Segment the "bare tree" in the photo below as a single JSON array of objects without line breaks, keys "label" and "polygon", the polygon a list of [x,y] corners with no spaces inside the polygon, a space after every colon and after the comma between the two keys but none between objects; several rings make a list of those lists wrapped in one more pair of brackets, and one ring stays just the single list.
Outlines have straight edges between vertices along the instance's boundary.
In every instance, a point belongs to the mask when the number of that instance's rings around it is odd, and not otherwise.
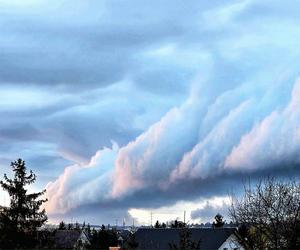
[{"label": "bare tree", "polygon": [[261,181],[253,187],[250,183],[248,185],[244,185],[244,194],[242,198],[238,199],[233,199],[231,208],[229,209],[229,213],[232,220],[239,226],[238,231],[238,237],[240,242],[248,249],[300,249],[300,184],[294,181],[283,182],[272,178],[268,178]]}]

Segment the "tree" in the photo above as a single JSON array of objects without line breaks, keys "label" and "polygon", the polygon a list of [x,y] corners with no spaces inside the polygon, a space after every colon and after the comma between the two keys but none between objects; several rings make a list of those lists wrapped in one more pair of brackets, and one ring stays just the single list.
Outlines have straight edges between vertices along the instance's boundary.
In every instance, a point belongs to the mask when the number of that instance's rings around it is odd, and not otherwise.
[{"label": "tree", "polygon": [[76,221],[74,228],[75,230],[80,231],[80,226],[78,222]]},{"label": "tree", "polygon": [[91,228],[89,223],[88,222],[86,229],[85,229],[89,237],[91,234]]},{"label": "tree", "polygon": [[98,233],[94,227],[91,231],[90,238],[91,246],[90,244],[90,249],[96,249],[98,247],[99,241],[99,237]]},{"label": "tree", "polygon": [[154,227],[157,228],[161,228],[161,225],[158,220],[157,220]]},{"label": "tree", "polygon": [[36,176],[31,170],[28,175],[25,163],[21,158],[11,163],[12,170],[14,174],[14,178],[12,179],[8,178],[6,174],[4,174],[4,180],[0,182],[1,187],[6,191],[7,191],[10,197],[10,207],[3,209],[0,218],[0,228],[1,232],[0,247],[17,248],[21,246],[23,247],[31,247],[35,245],[35,239],[37,228],[42,226],[47,220],[45,209],[39,210],[42,204],[48,200],[46,199],[38,199],[45,193],[46,189],[40,192],[28,194],[25,187],[35,182],[36,180]]},{"label": "tree", "polygon": [[98,236],[98,243],[97,247],[101,249],[107,249],[111,246],[117,246],[118,244],[118,238],[117,231],[113,229],[114,230],[105,229],[105,226],[103,230],[103,228],[99,231]]},{"label": "tree", "polygon": [[130,233],[130,234],[126,242],[125,241],[124,249],[127,250],[134,250],[138,248],[139,244],[136,239],[135,236],[135,234],[134,233]]},{"label": "tree", "polygon": [[61,221],[59,224],[59,225],[58,229],[61,230],[66,230],[66,223],[65,225],[64,221]]},{"label": "tree", "polygon": [[244,194],[242,198],[238,199],[233,199],[232,205],[230,209],[230,216],[239,227],[238,230],[238,239],[246,248],[253,249],[300,249],[300,184],[293,181],[285,182],[277,180],[273,178],[269,178],[260,181],[253,187],[249,182],[249,185],[244,185]]},{"label": "tree", "polygon": [[183,222],[181,221],[179,221],[176,219],[175,221],[171,223],[171,228],[183,228],[187,225]]},{"label": "tree", "polygon": [[224,226],[225,222],[223,221],[223,217],[222,215],[218,213],[214,218],[215,218],[215,220],[212,225],[213,225],[214,228],[222,228]]},{"label": "tree", "polygon": [[200,250],[200,246],[201,242],[200,240],[196,241],[192,241],[192,234],[191,230],[187,227],[181,227],[179,233],[179,244],[169,243],[169,246],[170,250]]}]

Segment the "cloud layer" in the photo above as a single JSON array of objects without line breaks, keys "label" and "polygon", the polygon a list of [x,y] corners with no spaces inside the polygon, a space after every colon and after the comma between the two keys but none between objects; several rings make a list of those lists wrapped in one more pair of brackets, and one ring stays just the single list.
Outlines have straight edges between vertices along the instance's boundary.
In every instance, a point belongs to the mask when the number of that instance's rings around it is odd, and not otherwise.
[{"label": "cloud layer", "polygon": [[[191,108],[202,104],[189,99],[181,107],[172,109],[158,122],[153,125],[145,132],[139,136],[135,140],[120,148],[116,145],[111,149],[106,148],[97,152],[88,165],[79,166],[77,165],[66,168],[64,173],[53,183],[48,184],[47,188],[50,201],[48,205],[48,212],[59,212],[63,213],[81,206],[91,204],[116,206],[118,202],[125,200],[125,207],[137,206],[136,194],[142,191],[155,190],[158,197],[168,194],[180,198],[177,191],[182,185],[187,185],[190,181],[195,181],[194,185],[199,185],[210,178],[215,178],[216,183],[226,175],[235,174],[240,175],[258,173],[266,170],[270,174],[278,168],[291,168],[300,163],[299,154],[300,142],[298,138],[300,124],[298,111],[300,107],[299,96],[300,83],[298,80],[294,85],[290,102],[282,110],[274,111],[256,123],[259,111],[251,101],[244,101],[232,109],[220,119],[216,121],[208,134],[202,138],[198,136],[198,141],[193,140],[202,128],[196,113],[201,114],[201,109]],[[225,188],[220,181],[220,186],[214,188],[215,193],[222,194],[221,189]],[[187,188],[186,200],[189,200],[189,193],[195,191],[193,185]],[[195,212],[191,218],[196,217]],[[230,187],[226,187],[228,193]]]},{"label": "cloud layer", "polygon": [[215,4],[210,1],[153,1],[147,4],[137,1],[44,1],[0,1],[0,34],[3,38],[0,42],[0,113],[0,172],[7,172],[10,161],[22,156],[39,177],[39,182],[34,188],[47,187],[49,199],[47,209],[51,218],[85,218],[88,210],[88,218],[111,222],[118,213],[130,220],[129,209],[147,209],[171,206],[180,201],[190,202],[194,200],[223,196],[246,175],[260,176],[264,174],[286,174],[298,176],[299,170],[300,82],[296,79],[300,76],[299,45],[300,33],[298,13],[299,5],[298,1],[219,1]]}]

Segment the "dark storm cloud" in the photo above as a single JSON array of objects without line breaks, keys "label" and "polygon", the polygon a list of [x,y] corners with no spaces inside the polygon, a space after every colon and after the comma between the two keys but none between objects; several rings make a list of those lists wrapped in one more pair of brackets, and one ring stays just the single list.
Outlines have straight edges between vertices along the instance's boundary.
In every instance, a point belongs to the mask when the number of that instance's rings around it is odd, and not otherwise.
[{"label": "dark storm cloud", "polygon": [[[70,91],[79,89],[84,90],[102,87],[115,83],[134,70],[136,54],[142,49],[150,45],[163,42],[181,35],[184,31],[182,27],[172,20],[164,22],[165,16],[160,16],[158,20],[154,19],[150,13],[144,18],[129,25],[128,16],[124,16],[119,5],[114,5],[113,9],[108,9],[108,13],[101,17],[101,8],[108,8],[95,3],[88,7],[94,22],[86,22],[85,11],[71,12],[70,17],[73,22],[66,18],[55,22],[56,13],[43,13],[46,15],[35,15],[34,9],[28,13],[4,13],[0,19],[3,26],[2,34],[5,38],[1,45],[2,51],[0,55],[1,83],[35,84],[56,86],[61,89]],[[59,11],[63,14],[68,12],[64,7],[73,7],[66,2]],[[140,3],[141,11],[146,11]],[[170,72],[169,77],[174,73]],[[99,7],[99,12],[95,11]],[[153,25],[158,25],[154,29]]]}]

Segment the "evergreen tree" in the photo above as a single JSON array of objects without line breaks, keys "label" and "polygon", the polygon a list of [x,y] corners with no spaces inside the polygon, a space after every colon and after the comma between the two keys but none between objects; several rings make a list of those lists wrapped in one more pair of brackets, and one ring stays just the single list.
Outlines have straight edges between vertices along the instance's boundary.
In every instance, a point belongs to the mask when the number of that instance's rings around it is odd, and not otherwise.
[{"label": "evergreen tree", "polygon": [[40,208],[43,203],[47,201],[46,199],[38,199],[45,193],[46,189],[40,192],[28,194],[25,187],[35,182],[36,176],[31,170],[29,174],[27,174],[25,163],[22,159],[19,159],[11,163],[12,170],[15,174],[13,179],[8,178],[6,174],[4,174],[4,180],[0,182],[1,187],[6,191],[7,191],[10,197],[10,207],[2,209],[0,220],[0,236],[1,234],[0,243],[0,248],[5,247],[14,248],[23,247],[34,247],[37,228],[43,225],[48,220],[44,209],[40,212]]}]

